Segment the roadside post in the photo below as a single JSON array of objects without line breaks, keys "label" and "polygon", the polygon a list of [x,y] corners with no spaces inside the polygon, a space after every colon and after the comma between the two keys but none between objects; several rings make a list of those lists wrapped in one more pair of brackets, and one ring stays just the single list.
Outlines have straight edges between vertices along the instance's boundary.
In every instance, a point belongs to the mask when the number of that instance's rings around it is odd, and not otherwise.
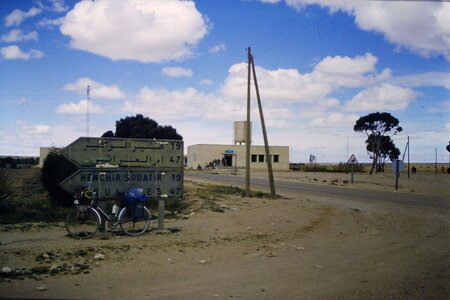
[{"label": "roadside post", "polygon": [[173,140],[140,139],[120,138],[101,138],[81,137],[61,150],[61,154],[75,164],[79,169],[59,184],[67,192],[72,193],[80,186],[89,186],[97,191],[99,199],[106,200],[116,200],[119,194],[124,193],[130,188],[142,188],[149,199],[154,199],[158,201],[158,230],[164,230],[165,201],[169,199],[180,199],[183,195],[183,173],[184,169],[183,160],[183,141]]},{"label": "roadside post", "polygon": [[394,170],[396,175],[396,185],[395,187],[397,191],[398,189],[399,174],[404,171],[404,164],[402,160],[393,160],[392,163],[392,170]]},{"label": "roadside post", "polygon": [[354,165],[357,164],[358,164],[358,162],[354,154],[352,154],[349,159],[347,163],[347,164],[351,164],[351,182],[353,185],[354,181]]}]

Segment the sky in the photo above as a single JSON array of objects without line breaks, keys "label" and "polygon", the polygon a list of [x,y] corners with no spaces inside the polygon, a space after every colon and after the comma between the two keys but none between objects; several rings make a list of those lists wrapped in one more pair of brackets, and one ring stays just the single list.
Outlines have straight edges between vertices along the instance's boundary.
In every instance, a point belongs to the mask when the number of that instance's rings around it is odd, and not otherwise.
[{"label": "sky", "polygon": [[[361,162],[369,162],[370,158],[365,149],[366,134],[354,132],[353,127],[358,118],[374,112],[387,112],[398,118],[403,130],[392,138],[404,156],[408,136],[410,140],[410,161],[419,162],[449,162],[449,154],[444,147],[450,142],[450,1],[412,1],[284,0],[206,0],[190,1],[164,0],[0,0],[0,155],[38,156],[40,147],[65,147],[80,136],[98,137],[108,130],[115,130],[115,121],[141,113],[162,125],[171,125],[183,136],[185,148],[194,144],[233,144],[233,122],[246,120],[247,74],[247,47],[252,48],[269,143],[290,147],[290,161],[307,162],[311,154],[316,156],[318,162],[346,162],[352,153]],[[251,116],[253,127],[253,144],[263,145],[263,140],[254,85],[252,81]]]}]

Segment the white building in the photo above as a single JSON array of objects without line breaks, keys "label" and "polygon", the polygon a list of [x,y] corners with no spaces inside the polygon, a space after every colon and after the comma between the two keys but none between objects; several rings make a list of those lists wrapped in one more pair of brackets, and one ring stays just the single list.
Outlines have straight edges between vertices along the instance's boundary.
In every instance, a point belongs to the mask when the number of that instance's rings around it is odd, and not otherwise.
[{"label": "white building", "polygon": [[[204,168],[208,166],[215,165],[221,167],[245,168],[246,162],[246,146],[242,145],[246,140],[246,121],[234,122],[234,145],[210,144],[199,144],[188,146],[187,161],[187,169],[193,169]],[[289,146],[269,146],[273,170],[278,171],[289,170]],[[257,170],[262,170],[267,169],[267,159],[264,146],[251,145],[250,150],[250,169]],[[250,129],[250,138],[251,136],[251,127]]]},{"label": "white building", "polygon": [[[200,166],[202,169],[211,164],[220,161],[219,167],[226,167],[245,168],[246,160],[246,145],[229,145],[207,144],[198,144],[194,145],[188,146],[187,163],[187,169],[196,169]],[[270,146],[270,153],[272,161],[272,166],[274,171],[285,171],[289,170],[289,146]],[[250,146],[250,169],[255,170],[262,170],[267,169],[267,159],[264,146],[255,146]]]}]

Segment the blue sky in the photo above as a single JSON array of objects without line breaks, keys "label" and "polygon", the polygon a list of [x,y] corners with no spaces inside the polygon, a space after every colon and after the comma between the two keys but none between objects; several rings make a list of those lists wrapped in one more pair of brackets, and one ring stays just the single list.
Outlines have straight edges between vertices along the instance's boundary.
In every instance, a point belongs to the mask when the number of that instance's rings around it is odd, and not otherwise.
[{"label": "blue sky", "polygon": [[[357,118],[376,111],[389,112],[400,120],[403,132],[393,137],[396,144],[403,153],[408,135],[411,140],[411,161],[434,162],[437,147],[439,162],[448,162],[449,157],[445,147],[450,139],[450,2],[310,0],[202,0],[197,1],[123,0],[68,1],[58,0],[0,0],[0,6],[0,155],[38,155],[40,146],[65,146],[80,136],[86,136],[86,88],[90,85],[89,120],[89,136],[100,136],[106,131],[115,129],[115,120],[140,113],[164,125],[173,125],[184,138],[185,146],[201,143],[231,144],[233,139],[233,121],[244,120],[246,115],[246,47],[252,47],[270,144],[291,146],[292,162],[308,161],[310,153],[316,155],[319,162],[345,162],[353,152],[360,162],[370,161],[364,146],[365,136],[352,130]],[[263,144],[255,94],[252,98],[253,142]]]}]

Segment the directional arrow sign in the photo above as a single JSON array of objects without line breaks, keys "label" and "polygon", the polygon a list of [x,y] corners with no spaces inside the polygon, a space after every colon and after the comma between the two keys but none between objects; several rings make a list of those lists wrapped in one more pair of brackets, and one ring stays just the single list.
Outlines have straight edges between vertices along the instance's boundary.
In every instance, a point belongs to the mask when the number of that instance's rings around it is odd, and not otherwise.
[{"label": "directional arrow sign", "polygon": [[119,193],[124,193],[130,188],[138,187],[143,189],[149,198],[181,198],[183,189],[183,172],[175,169],[160,170],[138,169],[99,169],[93,168],[91,169],[83,169],[79,170],[61,183],[60,186],[67,191],[74,191],[80,186],[89,186],[98,191],[98,197],[101,199],[116,199]]},{"label": "directional arrow sign", "polygon": [[61,154],[73,162],[81,168],[126,168],[143,167],[150,168],[154,167],[161,168],[183,168],[184,163],[183,154],[183,141],[165,140],[137,139],[107,138],[95,138],[81,137],[62,150]]},{"label": "directional arrow sign", "polygon": [[81,137],[62,150],[61,154],[76,164],[80,169],[59,185],[68,192],[72,193],[80,186],[89,186],[97,190],[100,199],[117,198],[117,193],[124,193],[130,188],[142,188],[150,198],[181,198],[183,193],[183,172],[184,168],[183,147],[183,141],[173,140],[133,139],[117,138],[97,138]]}]

